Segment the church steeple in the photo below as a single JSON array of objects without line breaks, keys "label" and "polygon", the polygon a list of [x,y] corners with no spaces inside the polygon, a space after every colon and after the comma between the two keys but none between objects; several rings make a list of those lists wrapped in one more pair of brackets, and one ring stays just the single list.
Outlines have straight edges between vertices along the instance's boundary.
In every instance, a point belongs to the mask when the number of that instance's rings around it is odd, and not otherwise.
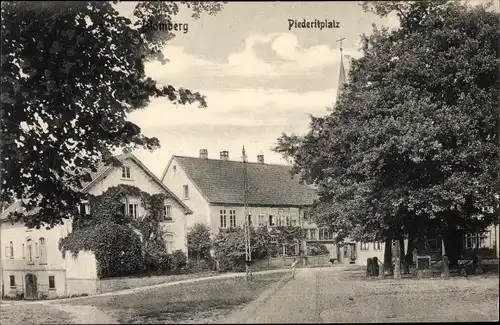
[{"label": "church steeple", "polygon": [[344,84],[346,80],[344,64],[343,63],[343,55],[342,40],[346,39],[344,38],[338,38],[340,39],[336,41],[340,43],[340,51],[341,59],[340,61],[339,76],[337,89],[336,102],[339,98],[342,87]]}]

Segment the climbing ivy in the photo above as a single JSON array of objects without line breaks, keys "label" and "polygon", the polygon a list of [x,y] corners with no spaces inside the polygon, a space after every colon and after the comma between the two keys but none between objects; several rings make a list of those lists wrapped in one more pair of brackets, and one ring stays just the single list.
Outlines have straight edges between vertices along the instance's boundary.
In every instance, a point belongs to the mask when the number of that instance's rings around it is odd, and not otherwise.
[{"label": "climbing ivy", "polygon": [[[163,238],[164,234],[160,224],[163,219],[165,194],[155,194],[151,195],[134,186],[120,184],[120,185],[108,188],[105,192],[97,196],[89,195],[90,215],[82,213],[74,215],[73,232],[59,241],[59,247],[64,257],[66,251],[70,251],[75,258],[80,251],[92,251],[96,256],[99,277],[121,276],[136,273],[144,270],[168,268],[171,264],[167,262],[169,260]],[[124,205],[129,197],[138,197],[146,213],[135,220],[125,214]]]}]

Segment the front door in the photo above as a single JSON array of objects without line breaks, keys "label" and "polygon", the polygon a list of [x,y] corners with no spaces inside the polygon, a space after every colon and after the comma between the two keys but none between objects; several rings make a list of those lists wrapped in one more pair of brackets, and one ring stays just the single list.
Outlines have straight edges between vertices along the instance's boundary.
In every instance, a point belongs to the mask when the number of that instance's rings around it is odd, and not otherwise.
[{"label": "front door", "polygon": [[25,299],[37,299],[37,279],[35,275],[33,274],[27,274],[25,277],[25,286],[26,290],[25,295]]}]

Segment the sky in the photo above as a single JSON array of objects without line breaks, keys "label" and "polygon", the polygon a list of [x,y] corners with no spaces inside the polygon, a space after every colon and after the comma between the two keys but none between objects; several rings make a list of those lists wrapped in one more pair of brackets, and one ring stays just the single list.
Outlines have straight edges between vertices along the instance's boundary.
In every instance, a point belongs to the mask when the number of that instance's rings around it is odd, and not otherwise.
[{"label": "sky", "polygon": [[[167,99],[153,99],[147,108],[129,114],[129,119],[140,126],[144,135],[158,137],[162,147],[154,151],[138,150],[133,153],[157,176],[161,175],[172,155],[199,156],[199,149],[207,149],[209,158],[219,159],[219,151],[228,150],[230,160],[241,160],[244,145],[250,162],[255,162],[258,154],[264,154],[266,163],[287,164],[283,158],[271,150],[282,133],[306,134],[309,123],[309,114],[319,116],[327,114],[327,107],[331,107],[336,97],[340,57],[338,38],[343,37],[343,54],[353,57],[360,57],[360,35],[372,33],[372,24],[396,28],[398,23],[396,15],[382,18],[366,12],[355,2],[229,2],[217,16],[204,15],[195,21],[183,7],[172,22],[188,24],[187,33],[180,32],[164,47],[164,54],[170,61],[163,65],[158,61],[146,63],[146,73],[160,83],[187,88],[205,95],[208,106],[200,109],[197,105],[174,105]],[[335,21],[340,28],[289,28],[289,20],[304,21]],[[128,17],[136,2],[123,2],[118,5],[118,11]]]}]

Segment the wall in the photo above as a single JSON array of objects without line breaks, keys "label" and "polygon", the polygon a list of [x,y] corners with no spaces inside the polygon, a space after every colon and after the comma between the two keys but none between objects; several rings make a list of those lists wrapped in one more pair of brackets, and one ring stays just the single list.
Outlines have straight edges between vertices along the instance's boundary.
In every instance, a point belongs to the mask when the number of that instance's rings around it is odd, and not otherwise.
[{"label": "wall", "polygon": [[[366,265],[367,263],[367,259],[370,258],[376,257],[380,260],[379,261],[383,262],[384,258],[385,247],[385,243],[380,243],[380,245],[381,249],[377,250],[374,246],[373,242],[368,243],[368,250],[361,250],[361,243],[357,241],[356,246],[356,252],[357,256],[356,260],[356,264],[361,265]],[[341,254],[342,252],[342,247],[341,249]]]},{"label": "wall", "polygon": [[[130,167],[131,179],[123,179],[121,167],[116,168],[106,176],[95,184],[89,191],[90,194],[99,195],[106,191],[110,187],[116,186],[120,184],[135,186],[144,191],[151,194],[163,193],[164,189],[155,181],[141,168],[130,159],[126,159],[123,164]],[[165,231],[174,235],[174,240],[173,249],[179,249],[187,253],[186,236],[186,223],[190,216],[185,214],[184,209],[175,198],[170,197],[166,199],[165,204],[172,205],[172,221],[164,222],[162,225]],[[143,207],[139,205],[138,210],[138,215],[140,216],[146,213]],[[171,190],[170,186],[166,186]]]},{"label": "wall", "polygon": [[[91,293],[96,291],[86,282],[73,289],[72,282],[84,281],[90,277],[95,283],[96,275],[96,263],[93,254],[85,252],[80,253],[77,259],[73,259],[69,252],[64,259],[58,247],[59,239],[65,237],[71,230],[71,220],[67,220],[64,224],[48,230],[44,228],[38,229],[28,229],[21,223],[13,224],[9,222],[0,223],[0,241],[2,248],[1,256],[2,264],[2,278],[5,296],[12,296],[25,292],[25,275],[34,274],[37,279],[37,286],[39,294],[43,294],[50,298],[71,295],[75,289],[79,293],[84,292]],[[46,264],[36,255],[36,246],[33,250],[33,263],[28,263],[26,240],[29,236],[35,242],[44,237],[46,246]],[[5,252],[11,240],[14,245],[14,258],[6,257]],[[49,289],[49,276],[54,276],[55,284],[55,289]],[[16,288],[10,288],[10,275],[15,275]],[[23,242],[25,246],[25,251],[23,259]]]},{"label": "wall", "polygon": [[[210,223],[210,212],[209,205],[205,198],[188,177],[183,169],[177,163],[174,157],[169,166],[162,182],[192,210],[193,214],[186,216],[187,229],[195,223],[201,223],[209,225]],[[189,198],[185,199],[183,196],[183,186],[188,184],[189,194]]]},{"label": "wall", "polygon": [[97,281],[97,264],[94,253],[87,251],[80,251],[75,259],[70,251],[66,251],[66,268],[67,290],[67,295],[69,296],[82,293],[93,294],[97,293],[97,289],[96,285]]},{"label": "wall", "polygon": [[[281,257],[277,258],[273,258],[263,259],[257,260],[252,263],[252,268],[258,271],[258,270],[273,269],[286,268],[290,267],[293,262],[295,258],[293,257]],[[326,266],[331,265],[330,261],[330,257],[327,255],[320,255],[318,256],[306,256],[305,261],[303,257],[297,257],[298,261],[297,267],[303,267]]]},{"label": "wall", "polygon": [[[67,235],[67,221],[65,225],[57,226],[49,230],[44,228],[38,229],[28,229],[22,223],[0,222],[0,233],[2,280],[5,295],[14,297],[16,293],[23,293],[25,287],[24,283],[26,274],[31,273],[37,277],[38,291],[43,292],[50,297],[65,295],[65,262],[58,248],[59,239],[63,236]],[[45,239],[45,260],[41,260],[37,251],[40,237]],[[27,239],[32,239],[33,247],[33,261],[29,263],[28,258]],[[56,289],[48,289],[49,276],[55,276]],[[14,251],[13,258],[6,256],[6,251],[12,240]],[[10,288],[10,275],[15,275],[16,288]],[[23,243],[24,245],[24,254],[23,251]]]}]

